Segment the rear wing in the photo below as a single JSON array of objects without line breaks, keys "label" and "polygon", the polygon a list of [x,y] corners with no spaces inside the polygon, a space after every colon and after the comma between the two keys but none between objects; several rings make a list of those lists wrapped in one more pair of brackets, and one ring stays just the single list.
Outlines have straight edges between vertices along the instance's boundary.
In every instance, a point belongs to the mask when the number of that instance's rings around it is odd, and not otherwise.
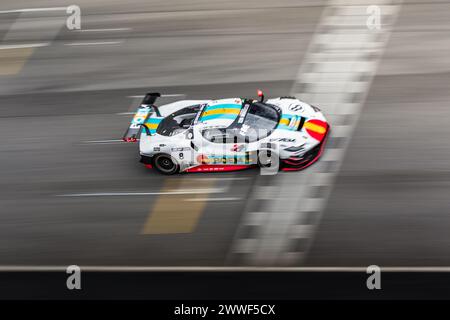
[{"label": "rear wing", "polygon": [[157,98],[161,96],[160,93],[147,93],[144,98],[131,121],[130,125],[124,135],[122,139],[127,142],[136,142],[141,131],[142,127],[145,127],[146,120],[154,113],[158,116],[160,116],[160,113],[158,109],[154,104]]}]

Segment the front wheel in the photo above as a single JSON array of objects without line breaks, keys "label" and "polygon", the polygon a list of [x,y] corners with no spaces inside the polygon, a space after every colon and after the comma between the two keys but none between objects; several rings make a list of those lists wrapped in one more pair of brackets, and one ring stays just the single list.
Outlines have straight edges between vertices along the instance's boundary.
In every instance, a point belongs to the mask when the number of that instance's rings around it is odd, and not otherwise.
[{"label": "front wheel", "polygon": [[167,154],[158,154],[153,157],[153,166],[161,173],[167,175],[172,175],[178,172],[179,170],[179,166],[171,156]]}]

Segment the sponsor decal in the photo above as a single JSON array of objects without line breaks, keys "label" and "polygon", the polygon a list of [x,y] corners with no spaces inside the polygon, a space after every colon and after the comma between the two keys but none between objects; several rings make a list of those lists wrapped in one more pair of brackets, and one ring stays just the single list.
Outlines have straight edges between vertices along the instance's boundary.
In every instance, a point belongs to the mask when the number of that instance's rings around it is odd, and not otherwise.
[{"label": "sponsor decal", "polygon": [[322,141],[326,133],[327,129],[327,123],[321,120],[315,119],[307,121],[304,125],[304,127],[307,133],[313,138],[319,141]]},{"label": "sponsor decal", "polygon": [[134,116],[131,122],[130,127],[130,128],[135,129],[139,129],[140,125],[144,123],[150,111],[150,107],[149,107],[145,105],[141,105],[143,106],[139,107]]},{"label": "sponsor decal", "polygon": [[236,155],[212,155],[208,156],[204,155],[198,155],[196,159],[197,159],[198,163],[211,165],[226,164],[228,165],[233,164],[248,164],[252,163],[251,158],[250,160],[249,154],[245,153],[244,154]]},{"label": "sponsor decal", "polygon": [[296,104],[292,104],[289,106],[289,110],[296,112],[302,111],[303,110],[303,106],[301,105]]},{"label": "sponsor decal", "polygon": [[297,140],[294,138],[274,138],[270,139],[271,143],[272,141],[285,142],[294,142]]},{"label": "sponsor decal", "polygon": [[179,147],[175,148],[171,148],[171,151],[188,151],[191,149],[188,147]]},{"label": "sponsor decal", "polygon": [[247,113],[247,109],[248,110],[250,106],[249,104],[245,104],[240,113],[238,123],[243,123],[244,120]]},{"label": "sponsor decal", "polygon": [[234,144],[232,148],[231,147],[231,151],[236,152],[242,151],[245,147],[245,146],[243,143],[242,145]]},{"label": "sponsor decal", "polygon": [[200,163],[208,163],[205,161],[208,161],[208,157],[207,156],[203,154],[199,154],[196,158],[197,162]]},{"label": "sponsor decal", "polygon": [[300,116],[285,114],[283,114],[279,122],[277,129],[289,130],[294,131],[299,127],[301,120],[302,117]]},{"label": "sponsor decal", "polygon": [[229,171],[233,171],[246,169],[250,166],[246,165],[209,165],[203,164],[205,165],[201,165],[186,169],[186,172],[210,172]]}]

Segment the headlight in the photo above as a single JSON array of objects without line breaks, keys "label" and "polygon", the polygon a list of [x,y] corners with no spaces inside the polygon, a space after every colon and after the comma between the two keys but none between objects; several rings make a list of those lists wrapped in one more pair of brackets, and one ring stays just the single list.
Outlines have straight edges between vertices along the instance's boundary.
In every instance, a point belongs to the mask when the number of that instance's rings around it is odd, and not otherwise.
[{"label": "headlight", "polygon": [[295,152],[299,151],[304,150],[303,145],[299,146],[293,146],[285,149],[283,150],[291,152]]},{"label": "headlight", "polygon": [[316,112],[321,112],[321,109],[316,106],[312,105],[311,104],[312,109]]}]

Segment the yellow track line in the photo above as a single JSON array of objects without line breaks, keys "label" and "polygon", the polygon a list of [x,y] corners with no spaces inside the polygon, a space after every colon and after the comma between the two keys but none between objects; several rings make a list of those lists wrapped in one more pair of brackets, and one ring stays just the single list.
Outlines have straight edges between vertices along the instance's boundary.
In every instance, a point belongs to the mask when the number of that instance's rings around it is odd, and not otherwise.
[{"label": "yellow track line", "polygon": [[204,211],[209,194],[206,190],[209,190],[215,183],[217,179],[203,180],[195,180],[187,178],[168,178],[165,182],[162,192],[171,190],[171,191],[180,189],[184,190],[189,189],[196,190],[194,189],[205,190],[205,193],[185,194],[169,194],[159,196],[153,206],[140,234],[166,234],[189,233],[193,232],[199,219]]},{"label": "yellow track line", "polygon": [[0,50],[0,76],[9,75],[14,75],[19,73],[22,69],[26,62],[31,56],[33,54],[34,48],[30,47],[28,48],[18,48],[6,49]]}]

